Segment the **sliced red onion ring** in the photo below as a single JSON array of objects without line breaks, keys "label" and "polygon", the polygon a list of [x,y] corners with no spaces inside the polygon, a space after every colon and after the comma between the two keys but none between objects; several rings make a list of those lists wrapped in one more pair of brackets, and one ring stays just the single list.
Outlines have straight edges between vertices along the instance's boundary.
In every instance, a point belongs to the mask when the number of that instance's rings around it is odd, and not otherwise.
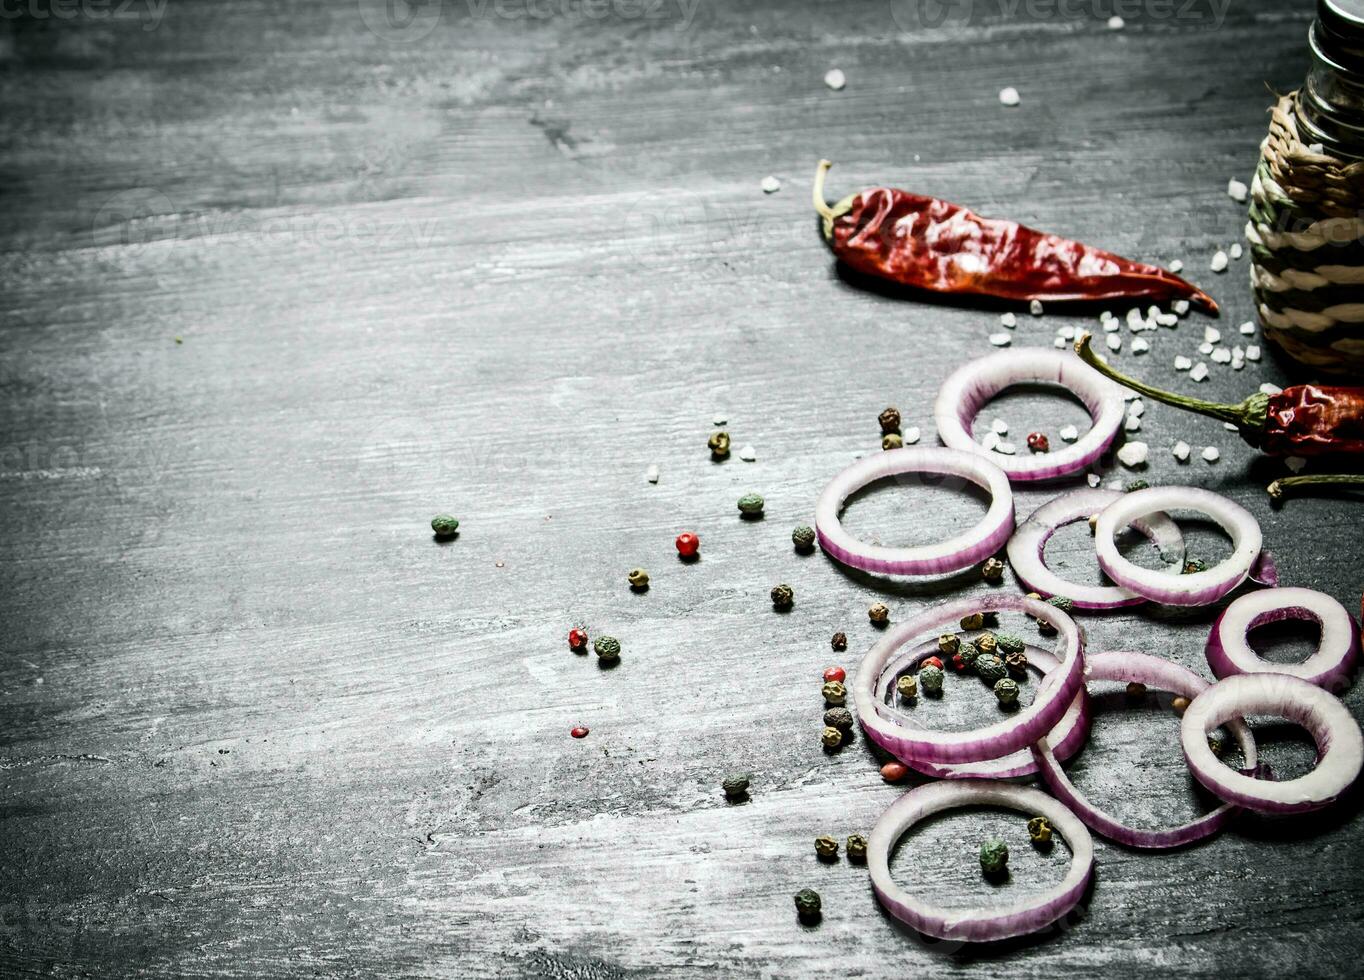
[{"label": "sliced red onion ring", "polygon": [[[935,778],[952,779],[974,778],[989,779],[1008,779],[1034,775],[1039,770],[1029,749],[1022,749],[997,759],[957,764],[938,764],[908,759],[900,760],[916,771]],[[1082,686],[1061,719],[1047,736],[1048,742],[1055,742],[1055,756],[1063,761],[1073,757],[1083,746],[1087,738],[1091,720],[1088,695]],[[896,713],[906,727],[919,727],[913,713],[894,708],[895,683],[900,675],[914,669],[926,658],[941,654],[934,639],[924,643],[898,658],[884,669],[876,683],[875,698]],[[1044,676],[1056,668],[1059,662],[1053,655],[1039,648],[1029,645],[1024,649],[1031,669]]]},{"label": "sliced red onion ring", "polygon": [[[1220,678],[1249,673],[1274,673],[1290,675],[1331,691],[1344,690],[1360,656],[1360,630],[1347,610],[1330,595],[1304,588],[1278,588],[1244,594],[1228,605],[1214,625],[1206,645],[1206,656],[1213,673]],[[1263,659],[1250,647],[1247,636],[1251,629],[1264,624],[1289,619],[1316,621],[1321,627],[1320,647],[1312,656],[1298,664],[1273,663]]]},{"label": "sliced red onion ring", "polygon": [[[1093,873],[1093,840],[1082,822],[1060,802],[1035,789],[984,780],[960,780],[928,784],[909,791],[887,809],[874,826],[868,840],[867,859],[872,886],[879,902],[894,918],[925,935],[938,939],[975,942],[993,941],[1032,933],[1060,919],[1081,900]],[[1061,883],[1005,908],[946,909],[915,899],[891,878],[888,856],[898,840],[914,825],[932,814],[963,806],[1000,806],[1034,816],[1046,817],[1071,850],[1071,863]]]},{"label": "sliced red onion ring", "polygon": [[1268,551],[1261,551],[1252,565],[1248,577],[1257,584],[1268,587],[1277,587],[1279,583],[1277,565],[1273,555]]},{"label": "sliced red onion ring", "polygon": [[[901,760],[928,763],[959,763],[998,759],[1036,741],[1055,727],[1082,686],[1083,639],[1078,626],[1067,614],[1046,602],[1015,595],[992,596],[960,599],[935,606],[908,621],[892,627],[866,654],[856,674],[852,690],[860,723],[872,741]],[[904,715],[877,701],[875,693],[879,681],[898,649],[927,633],[937,634],[945,625],[955,626],[963,616],[989,609],[1018,611],[1046,621],[1057,629],[1057,658],[1060,664],[1043,678],[1032,704],[998,722],[969,731],[949,732],[904,727]]]},{"label": "sliced red onion ring", "polygon": [[[1261,551],[1262,535],[1256,519],[1241,506],[1215,493],[1193,487],[1161,486],[1127,493],[1100,513],[1095,529],[1096,547],[1100,567],[1119,586],[1153,601],[1176,606],[1201,606],[1213,602],[1229,593],[1244,581]],[[1130,562],[1119,553],[1114,537],[1117,532],[1142,516],[1176,509],[1192,510],[1205,514],[1221,526],[1231,537],[1233,553],[1226,560],[1205,571],[1173,576],[1161,570],[1144,569]]]},{"label": "sliced red onion ring", "polygon": [[[852,567],[885,574],[928,575],[949,573],[970,567],[999,550],[1014,529],[1014,512],[1011,488],[1003,472],[996,466],[969,453],[933,447],[908,447],[873,453],[849,465],[828,484],[817,501],[815,514],[817,534],[822,549],[837,561]],[[922,473],[956,477],[976,484],[991,493],[991,505],[985,517],[972,528],[937,544],[910,547],[889,547],[864,543],[844,530],[839,515],[847,497],[878,479],[912,473]]]},{"label": "sliced red onion ring", "polygon": [[[1154,849],[1174,848],[1202,839],[1220,830],[1237,812],[1238,808],[1225,804],[1184,825],[1156,830],[1134,828],[1123,824],[1089,802],[1067,777],[1047,739],[1031,747],[1043,780],[1057,798],[1069,806],[1089,828],[1121,844],[1132,847]],[[1194,697],[1210,686],[1208,682],[1182,666],[1160,658],[1140,653],[1107,652],[1086,657],[1087,680],[1136,682],[1190,698]],[[1248,728],[1239,718],[1227,721],[1227,726],[1240,745],[1245,767],[1253,770],[1257,764],[1256,744]]]},{"label": "sliced red onion ring", "polygon": [[[1220,799],[1254,810],[1277,814],[1299,813],[1318,809],[1331,803],[1355,781],[1364,763],[1364,735],[1346,706],[1336,697],[1301,678],[1275,673],[1241,674],[1220,680],[1194,698],[1181,721],[1181,739],[1187,763],[1197,780]],[[1208,732],[1231,719],[1255,714],[1276,715],[1305,728],[1313,737],[1319,753],[1316,767],[1306,775],[1285,781],[1259,780],[1230,769],[1213,754],[1206,737]]]},{"label": "sliced red onion ring", "polygon": [[[1021,580],[1032,590],[1046,596],[1060,595],[1070,598],[1078,609],[1107,610],[1146,603],[1146,599],[1130,591],[1114,586],[1081,585],[1064,580],[1046,566],[1044,556],[1046,544],[1055,531],[1068,524],[1088,519],[1125,495],[1122,491],[1100,489],[1081,489],[1062,495],[1044,504],[1018,526],[1007,546],[1008,562]],[[1166,514],[1156,512],[1134,520],[1131,526],[1150,540],[1159,550],[1162,560],[1173,563],[1167,571],[1181,572],[1185,554],[1184,539],[1178,527]]]},{"label": "sliced red onion ring", "polygon": [[[1080,472],[1096,461],[1112,443],[1124,418],[1123,390],[1080,360],[1074,353],[1047,349],[1025,348],[1003,351],[967,362],[946,379],[935,401],[934,416],[941,442],[950,447],[971,452],[993,461],[1014,481],[1048,480]],[[1092,417],[1092,427],[1082,438],[1062,450],[1034,455],[1010,457],[992,452],[975,441],[971,433],[972,422],[985,404],[999,392],[1012,385],[1033,382],[1058,384],[1080,398]]]}]

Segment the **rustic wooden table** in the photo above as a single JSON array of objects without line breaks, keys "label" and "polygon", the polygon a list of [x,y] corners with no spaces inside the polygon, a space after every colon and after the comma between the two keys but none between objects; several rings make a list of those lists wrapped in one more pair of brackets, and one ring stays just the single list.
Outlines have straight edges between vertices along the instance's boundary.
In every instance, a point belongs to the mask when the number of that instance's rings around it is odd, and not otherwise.
[{"label": "rustic wooden table", "polygon": [[[972,577],[926,588],[853,575],[789,545],[827,479],[877,442],[876,413],[892,403],[933,442],[929,403],[945,372],[990,348],[998,311],[904,301],[843,282],[818,236],[808,186],[817,158],[834,158],[830,195],[889,181],[1159,262],[1178,260],[1224,304],[1223,335],[1252,315],[1244,259],[1217,277],[1207,259],[1239,236],[1244,214],[1224,188],[1252,170],[1272,88],[1291,89],[1305,73],[1308,2],[1136,3],[1124,31],[1107,30],[1108,4],[628,2],[120,3],[9,7],[0,21],[0,358],[0,623],[0,975],[691,976],[713,967],[731,976],[1241,975],[1349,973],[1364,935],[1357,801],[1297,823],[1247,822],[1203,847],[1155,856],[1097,842],[1097,883],[1080,916],[1033,940],[982,950],[925,942],[879,912],[860,866],[815,862],[812,837],[865,831],[902,790],[882,783],[865,740],[830,756],[819,748],[819,670],[838,659],[852,668],[874,637],[864,609],[883,598],[899,620],[941,596],[991,591]],[[1310,497],[1273,511],[1261,487],[1279,473],[1217,424],[1150,406],[1140,435],[1153,447],[1147,480],[1215,488],[1255,512],[1286,582],[1320,588],[1359,608],[1361,525],[1359,505]],[[1158,699],[1135,711],[1109,697],[1074,775],[1082,788],[1127,818],[1156,824],[1203,808],[1178,752],[1176,719]],[[1041,859],[1001,815],[962,813],[931,824],[896,855],[897,875],[944,902],[1006,902],[1060,876],[1065,851]],[[975,496],[891,488],[856,501],[848,523],[885,541],[929,540],[984,512]],[[1143,648],[1199,669],[1211,612],[1087,618],[1093,648]],[[1118,362],[1174,386],[1174,355],[1194,352],[1207,320],[1194,315]],[[1017,394],[990,408],[1022,433],[1082,418],[1062,399]],[[1015,871],[1007,887],[982,884],[973,851],[991,823],[1014,835]],[[624,661],[610,672],[566,649],[565,630],[577,622],[622,639]],[[1234,399],[1286,373],[1268,358],[1238,373],[1218,364],[1200,393]],[[712,464],[704,446],[717,412],[758,459]],[[1098,578],[1082,526],[1048,553],[1068,574]],[[1014,345],[1050,345],[1057,329],[1095,321],[1053,312],[1018,324]],[[1270,759],[1288,772],[1311,764],[1302,740],[1262,728]],[[790,897],[808,885],[824,895],[824,923],[801,927]],[[732,769],[753,772],[752,801],[727,806],[718,783]],[[767,495],[766,520],[741,523],[734,501],[750,488]],[[700,532],[703,560],[680,565],[671,541],[682,528]],[[458,541],[435,543],[426,522],[441,510],[464,521]],[[1170,445],[1220,446],[1221,462],[1176,464]],[[766,594],[780,580],[796,588],[795,610],[776,616]],[[654,575],[647,595],[628,593],[623,573],[640,564]],[[1308,638],[1267,637],[1277,657],[1302,656]],[[1191,548],[1215,558],[1218,535],[1192,525]],[[1019,490],[1023,514],[1055,490]],[[848,75],[842,92],[821,81],[834,66]],[[839,628],[853,645],[835,657],[828,639]],[[1003,85],[1023,93],[1020,107],[999,105]]]}]

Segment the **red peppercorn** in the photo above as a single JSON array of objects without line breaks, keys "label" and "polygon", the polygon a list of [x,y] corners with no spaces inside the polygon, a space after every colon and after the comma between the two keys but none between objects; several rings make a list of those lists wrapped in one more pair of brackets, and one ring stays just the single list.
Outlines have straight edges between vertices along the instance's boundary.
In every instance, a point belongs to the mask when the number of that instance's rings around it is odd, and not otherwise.
[{"label": "red peppercorn", "polygon": [[571,649],[576,651],[580,651],[586,648],[589,638],[586,630],[578,628],[572,628],[568,634],[568,642]]},{"label": "red peppercorn", "polygon": [[699,539],[697,535],[691,532],[683,532],[675,539],[675,544],[680,557],[685,558],[690,558],[694,557],[698,554],[699,546]]},{"label": "red peppercorn", "polygon": [[958,672],[964,672],[967,666],[966,661],[962,654],[959,653],[952,656],[951,661],[953,668]]},{"label": "red peppercorn", "polygon": [[839,666],[833,666],[826,669],[823,673],[823,680],[826,682],[841,682],[845,680],[846,676],[845,670]]},{"label": "red peppercorn", "polygon": [[902,781],[908,774],[909,770],[905,765],[899,762],[889,762],[881,767],[880,773],[884,781],[891,783],[896,783]]},{"label": "red peppercorn", "polygon": [[941,659],[935,656],[931,656],[922,661],[922,666],[933,666],[943,670],[943,663]]},{"label": "red peppercorn", "polygon": [[589,733],[589,729],[585,726],[578,726],[571,729],[570,734],[573,738],[578,739],[586,737]]},{"label": "red peppercorn", "polygon": [[1045,453],[1049,451],[1049,439],[1044,433],[1038,432],[1033,432],[1028,434],[1026,441],[1028,447],[1032,452],[1039,453]]}]

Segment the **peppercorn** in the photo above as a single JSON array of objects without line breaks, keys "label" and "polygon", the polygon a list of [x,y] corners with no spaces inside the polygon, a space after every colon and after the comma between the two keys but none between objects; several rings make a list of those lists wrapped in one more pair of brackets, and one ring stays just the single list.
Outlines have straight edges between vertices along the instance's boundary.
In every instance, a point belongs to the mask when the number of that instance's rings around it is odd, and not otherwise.
[{"label": "peppercorn", "polygon": [[1007,707],[1017,704],[1019,696],[1019,687],[1016,681],[1006,677],[996,681],[993,686],[994,693],[1001,706]]},{"label": "peppercorn", "polygon": [[860,863],[866,860],[868,844],[866,837],[859,834],[848,835],[846,842],[846,853],[849,860],[855,862]]},{"label": "peppercorn", "polygon": [[1066,596],[1055,595],[1046,600],[1048,604],[1068,613],[1072,611],[1074,607],[1074,601]]},{"label": "peppercorn", "polygon": [[1171,706],[1176,713],[1182,715],[1189,705],[1191,701],[1187,698],[1182,696],[1178,696],[1172,699]]},{"label": "peppercorn", "polygon": [[593,643],[594,650],[600,661],[605,662],[614,662],[620,658],[621,646],[618,640],[609,636],[600,636]]},{"label": "peppercorn", "polygon": [[972,670],[980,652],[973,643],[968,642],[962,646],[960,652],[955,655],[953,659],[961,659],[966,670]]},{"label": "peppercorn", "polygon": [[1150,484],[1145,480],[1139,479],[1128,483],[1125,487],[1125,492],[1133,492],[1149,488]]},{"label": "peppercorn", "polygon": [[882,436],[881,444],[882,450],[889,450],[903,448],[903,437],[897,433],[891,433]]},{"label": "peppercorn", "polygon": [[1207,740],[1210,749],[1216,757],[1220,757],[1223,753],[1225,749],[1225,745],[1224,741],[1221,737],[1214,735],[1208,735]]},{"label": "peppercorn", "polygon": [[1190,559],[1184,565],[1183,570],[1183,574],[1195,574],[1201,572],[1206,571],[1208,567],[1207,563],[1201,559]]},{"label": "peppercorn", "polygon": [[746,773],[728,775],[722,782],[722,789],[727,799],[733,802],[740,801],[747,797],[750,784],[750,776]]},{"label": "peppercorn", "polygon": [[955,634],[943,634],[938,637],[938,646],[940,651],[945,654],[950,655],[957,653],[960,648],[960,638]]},{"label": "peppercorn", "polygon": [[841,682],[845,680],[846,676],[846,671],[840,666],[831,666],[823,672],[822,677],[825,682],[836,681]]},{"label": "peppercorn", "polygon": [[1039,593],[1033,591],[1025,594],[1025,598],[1041,601],[1042,597]]},{"label": "peppercorn", "polygon": [[1003,661],[995,654],[980,653],[975,659],[974,668],[976,673],[986,682],[993,683],[1007,676],[1008,671]]},{"label": "peppercorn", "polygon": [[1142,698],[1146,695],[1147,691],[1146,685],[1140,682],[1133,681],[1126,684],[1126,694],[1129,698],[1138,699]]},{"label": "peppercorn", "polygon": [[630,588],[635,591],[643,591],[647,589],[649,585],[649,575],[643,568],[633,568],[627,574],[627,578]]},{"label": "peppercorn", "polygon": [[852,714],[846,707],[835,707],[825,711],[823,717],[824,726],[834,728],[844,732],[850,731],[854,721]]},{"label": "peppercorn", "polygon": [[680,557],[684,559],[690,559],[696,557],[699,551],[699,537],[691,532],[682,532],[675,540],[675,545]]},{"label": "peppercorn", "polygon": [[792,607],[794,599],[794,593],[791,587],[783,583],[773,587],[770,593],[771,601],[774,607],[779,610],[786,610]]},{"label": "peppercorn", "polygon": [[1002,581],[1005,568],[1004,563],[997,558],[992,557],[985,560],[981,566],[981,574],[983,579],[989,582],[998,583]]},{"label": "peppercorn", "polygon": [[907,766],[897,761],[893,761],[885,764],[880,768],[880,774],[884,781],[888,783],[898,783],[907,777],[909,771]]},{"label": "peppercorn", "polygon": [[1005,653],[1004,660],[1006,668],[1011,676],[1017,679],[1026,679],[1029,665],[1029,661],[1025,653],[1019,652]]},{"label": "peppercorn", "polygon": [[1001,839],[989,839],[982,843],[979,853],[979,857],[982,870],[988,875],[996,875],[1006,871],[1009,854],[1007,844]]},{"label": "peppercorn", "polygon": [[589,728],[585,726],[576,726],[569,731],[572,738],[579,739],[586,737],[590,732]]},{"label": "peppercorn", "polygon": [[586,630],[579,628],[572,628],[568,633],[568,642],[571,649],[576,652],[581,652],[585,651],[589,638]]},{"label": "peppercorn", "polygon": [[882,432],[886,434],[895,433],[899,432],[901,424],[901,415],[897,408],[893,407],[888,407],[879,414],[878,419]]},{"label": "peppercorn", "polygon": [[963,630],[973,631],[984,628],[984,614],[979,612],[966,615],[960,621],[960,625]]},{"label": "peppercorn", "polygon": [[928,695],[936,697],[941,695],[943,687],[943,672],[941,668],[927,665],[920,668],[918,679],[924,691]]},{"label": "peppercorn", "polygon": [[973,645],[978,652],[982,654],[996,654],[998,650],[998,644],[996,636],[992,633],[987,631],[977,636],[973,641]]},{"label": "peppercorn", "polygon": [[825,683],[822,687],[822,694],[826,702],[831,705],[840,706],[844,704],[846,699],[846,689],[843,683],[835,681]]},{"label": "peppercorn", "polygon": [[843,742],[843,733],[837,728],[831,726],[827,726],[822,730],[821,737],[821,741],[824,747],[828,749],[835,749],[840,747]]},{"label": "peppercorn", "polygon": [[949,662],[951,667],[958,673],[963,673],[969,669],[971,665],[961,653],[953,654]]},{"label": "peppercorn", "polygon": [[1020,653],[1024,652],[1026,648],[1026,644],[1024,640],[1016,635],[1007,633],[996,633],[995,638],[999,649],[1007,653]]},{"label": "peppercorn", "polygon": [[807,888],[797,892],[794,897],[795,906],[801,921],[811,923],[818,921],[821,916],[821,899],[818,893],[812,889]]},{"label": "peppercorn", "polygon": [[831,639],[831,646],[834,651],[841,652],[847,649],[847,639],[846,634],[840,631],[834,633]]},{"label": "peppercorn", "polygon": [[730,436],[723,430],[712,433],[709,437],[707,444],[714,460],[723,460],[729,456],[731,443]]},{"label": "peppercorn", "polygon": [[799,552],[806,553],[812,551],[816,540],[816,533],[812,527],[802,525],[795,528],[792,533],[792,539],[795,549]]},{"label": "peppercorn", "polygon": [[839,847],[838,841],[831,836],[823,835],[815,839],[815,847],[817,856],[822,860],[830,861],[836,858],[838,853]]},{"label": "peppercorn", "polygon": [[868,610],[869,619],[872,624],[878,626],[882,626],[889,622],[889,609],[885,604],[878,602],[870,606]]},{"label": "peppercorn", "polygon": [[1038,432],[1032,432],[1027,435],[1026,439],[1026,443],[1029,450],[1035,453],[1045,453],[1049,451],[1049,439],[1044,433]]},{"label": "peppercorn", "polygon": [[926,658],[921,662],[921,666],[928,666],[935,667],[940,670],[943,669],[943,663],[941,659],[935,656],[931,656]]},{"label": "peppercorn", "polygon": [[1053,829],[1047,817],[1037,816],[1030,819],[1027,823],[1027,830],[1033,844],[1039,848],[1051,844],[1052,840]]},{"label": "peppercorn", "polygon": [[437,537],[442,538],[454,536],[457,532],[460,522],[452,516],[447,514],[439,514],[431,519],[430,526]]},{"label": "peppercorn", "polygon": [[763,514],[764,506],[764,500],[761,495],[749,492],[740,498],[737,506],[743,516],[750,519],[759,517]]},{"label": "peppercorn", "polygon": [[917,680],[912,674],[906,674],[900,676],[897,681],[897,691],[901,697],[907,700],[913,699],[917,697],[918,691]]}]

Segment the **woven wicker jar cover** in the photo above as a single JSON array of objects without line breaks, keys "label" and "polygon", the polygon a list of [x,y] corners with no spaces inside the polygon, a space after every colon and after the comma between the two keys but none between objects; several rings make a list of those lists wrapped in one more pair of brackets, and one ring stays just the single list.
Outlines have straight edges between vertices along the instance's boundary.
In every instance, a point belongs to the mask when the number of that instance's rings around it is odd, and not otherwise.
[{"label": "woven wicker jar cover", "polygon": [[1299,140],[1292,95],[1282,98],[1273,109],[1271,126],[1251,188],[1251,205],[1246,234],[1250,243],[1252,284],[1265,338],[1296,360],[1317,370],[1364,376],[1364,162],[1347,163],[1321,152],[1313,152]]}]

